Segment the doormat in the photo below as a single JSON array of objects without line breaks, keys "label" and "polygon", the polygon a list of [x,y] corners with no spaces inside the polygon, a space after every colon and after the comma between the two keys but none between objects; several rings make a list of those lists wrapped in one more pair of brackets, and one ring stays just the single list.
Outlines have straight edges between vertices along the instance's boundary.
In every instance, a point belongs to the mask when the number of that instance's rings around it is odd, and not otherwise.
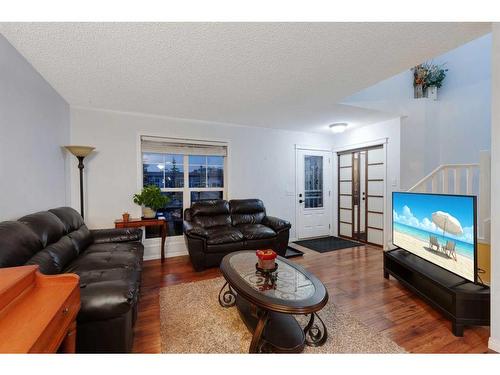
[{"label": "doormat", "polygon": [[363,246],[365,244],[333,236],[318,238],[314,239],[297,241],[294,243],[312,250],[322,253],[353,247]]},{"label": "doormat", "polygon": [[301,251],[288,246],[284,257],[288,259],[288,258],[292,258],[302,256],[305,254]]}]

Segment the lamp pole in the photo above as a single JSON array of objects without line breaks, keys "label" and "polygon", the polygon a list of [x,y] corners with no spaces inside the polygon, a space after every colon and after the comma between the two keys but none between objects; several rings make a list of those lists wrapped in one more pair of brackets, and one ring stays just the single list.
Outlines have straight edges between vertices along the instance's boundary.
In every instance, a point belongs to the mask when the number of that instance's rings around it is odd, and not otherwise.
[{"label": "lamp pole", "polygon": [[78,165],[80,181],[80,210],[82,218],[84,218],[84,208],[83,189],[83,172],[84,166],[83,159],[84,161],[84,156],[77,156],[79,162]]}]

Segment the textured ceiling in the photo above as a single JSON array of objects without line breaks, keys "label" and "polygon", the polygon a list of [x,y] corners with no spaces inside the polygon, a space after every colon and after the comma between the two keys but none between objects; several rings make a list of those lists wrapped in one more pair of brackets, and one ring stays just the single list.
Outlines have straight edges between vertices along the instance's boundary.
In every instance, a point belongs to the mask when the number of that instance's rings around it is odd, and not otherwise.
[{"label": "textured ceiling", "polygon": [[293,130],[320,131],[334,121],[357,121],[367,123],[383,119],[384,115],[373,111],[352,108],[335,104],[343,98],[406,69],[417,63],[442,53],[488,32],[491,26],[487,23],[159,23],[0,23],[0,31],[71,105],[154,114],[244,125],[283,128]]}]

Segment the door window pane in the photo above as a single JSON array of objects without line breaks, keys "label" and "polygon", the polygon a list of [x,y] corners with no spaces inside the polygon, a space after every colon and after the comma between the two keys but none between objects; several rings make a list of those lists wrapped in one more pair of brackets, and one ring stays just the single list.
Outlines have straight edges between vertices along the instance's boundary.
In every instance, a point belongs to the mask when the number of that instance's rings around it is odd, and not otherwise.
[{"label": "door window pane", "polygon": [[305,184],[304,188],[305,198],[305,208],[319,208],[323,207],[323,157],[321,156],[306,155],[304,159],[304,176]]},{"label": "door window pane", "polygon": [[208,200],[223,199],[223,192],[221,191],[209,191],[197,192],[193,191],[192,193],[191,191],[191,203],[193,203],[199,201]]},{"label": "door window pane", "polygon": [[[157,217],[165,217],[167,221],[167,235],[170,236],[183,235],[183,192],[163,192],[163,194],[171,198],[170,202],[164,208],[157,211]],[[146,227],[146,238],[151,238],[160,237],[160,231],[159,227]]]}]

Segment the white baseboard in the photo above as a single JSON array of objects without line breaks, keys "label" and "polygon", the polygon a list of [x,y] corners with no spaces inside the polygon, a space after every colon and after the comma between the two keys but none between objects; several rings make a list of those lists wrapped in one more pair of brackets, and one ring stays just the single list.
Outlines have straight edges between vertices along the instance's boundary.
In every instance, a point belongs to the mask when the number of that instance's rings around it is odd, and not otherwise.
[{"label": "white baseboard", "polygon": [[[165,248],[165,257],[167,258],[179,256],[188,255],[188,252],[182,235],[177,237],[171,237],[166,239]],[[143,259],[146,260],[161,259],[161,253],[160,238],[155,238],[153,239],[143,239],[144,251],[144,255]]]},{"label": "white baseboard", "polygon": [[[174,237],[166,238],[165,249],[165,258],[188,255],[189,254],[187,249],[185,243],[183,236],[178,236]],[[161,258],[160,238],[154,238],[152,239],[143,239],[144,253],[143,260],[153,260]],[[290,238],[289,243],[293,242],[297,240],[296,238]]]},{"label": "white baseboard", "polygon": [[488,343],[488,348],[498,353],[500,353],[500,340],[492,337],[490,337]]}]

